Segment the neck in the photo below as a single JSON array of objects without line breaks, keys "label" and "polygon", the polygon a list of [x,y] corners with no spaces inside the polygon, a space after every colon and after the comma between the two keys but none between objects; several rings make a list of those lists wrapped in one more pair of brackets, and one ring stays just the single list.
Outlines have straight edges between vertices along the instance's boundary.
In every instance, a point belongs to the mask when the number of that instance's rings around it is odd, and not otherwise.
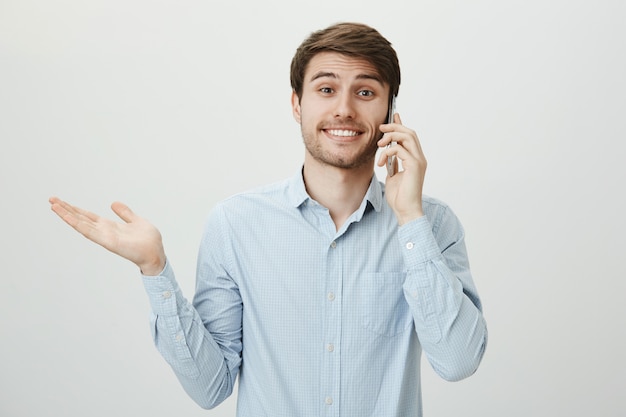
[{"label": "neck", "polygon": [[373,163],[358,168],[344,169],[321,164],[316,161],[309,161],[305,160],[303,171],[304,180],[307,192],[316,201],[328,209],[338,231],[343,224],[359,207],[366,193],[374,174]]}]

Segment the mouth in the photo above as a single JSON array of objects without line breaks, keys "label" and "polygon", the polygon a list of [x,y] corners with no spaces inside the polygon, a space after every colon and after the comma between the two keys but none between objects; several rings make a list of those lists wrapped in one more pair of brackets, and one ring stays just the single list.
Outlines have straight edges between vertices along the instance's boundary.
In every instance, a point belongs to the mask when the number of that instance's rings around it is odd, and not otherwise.
[{"label": "mouth", "polygon": [[356,138],[362,134],[363,132],[359,130],[349,129],[340,129],[334,128],[336,129],[323,129],[324,132],[335,140],[346,141]]}]

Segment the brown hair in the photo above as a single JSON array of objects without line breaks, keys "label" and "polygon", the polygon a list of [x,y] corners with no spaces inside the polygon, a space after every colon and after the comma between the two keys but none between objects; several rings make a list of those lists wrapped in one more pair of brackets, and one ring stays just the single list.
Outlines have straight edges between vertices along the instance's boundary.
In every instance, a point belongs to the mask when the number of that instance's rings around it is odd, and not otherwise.
[{"label": "brown hair", "polygon": [[314,56],[321,52],[336,52],[347,56],[365,59],[376,68],[383,80],[390,85],[390,92],[393,96],[398,94],[400,82],[400,71],[399,62],[395,51],[388,40],[383,37],[378,31],[364,24],[344,22],[333,25],[313,33],[300,44],[292,60],[290,76],[292,88],[301,100],[304,76],[307,65]]}]

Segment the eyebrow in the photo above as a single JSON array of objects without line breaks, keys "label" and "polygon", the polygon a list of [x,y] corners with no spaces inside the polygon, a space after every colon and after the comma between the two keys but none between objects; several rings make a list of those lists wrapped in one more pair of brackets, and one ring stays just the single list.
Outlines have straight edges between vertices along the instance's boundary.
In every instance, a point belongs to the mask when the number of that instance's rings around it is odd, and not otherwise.
[{"label": "eyebrow", "polygon": [[[312,82],[318,79],[327,77],[337,79],[340,77],[336,73],[323,71],[319,71],[312,76],[310,80]],[[358,75],[355,79],[361,80],[363,79],[376,81],[382,85],[384,84],[382,80],[379,76],[375,74],[364,73]]]}]

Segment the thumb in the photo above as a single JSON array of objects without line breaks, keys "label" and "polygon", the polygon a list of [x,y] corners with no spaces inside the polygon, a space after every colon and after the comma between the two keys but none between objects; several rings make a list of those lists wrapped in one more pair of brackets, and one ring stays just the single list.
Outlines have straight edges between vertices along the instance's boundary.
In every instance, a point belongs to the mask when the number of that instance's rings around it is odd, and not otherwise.
[{"label": "thumb", "polygon": [[115,214],[119,216],[123,220],[127,223],[131,222],[136,216],[130,208],[126,205],[120,202],[115,202],[111,204],[111,208]]}]

